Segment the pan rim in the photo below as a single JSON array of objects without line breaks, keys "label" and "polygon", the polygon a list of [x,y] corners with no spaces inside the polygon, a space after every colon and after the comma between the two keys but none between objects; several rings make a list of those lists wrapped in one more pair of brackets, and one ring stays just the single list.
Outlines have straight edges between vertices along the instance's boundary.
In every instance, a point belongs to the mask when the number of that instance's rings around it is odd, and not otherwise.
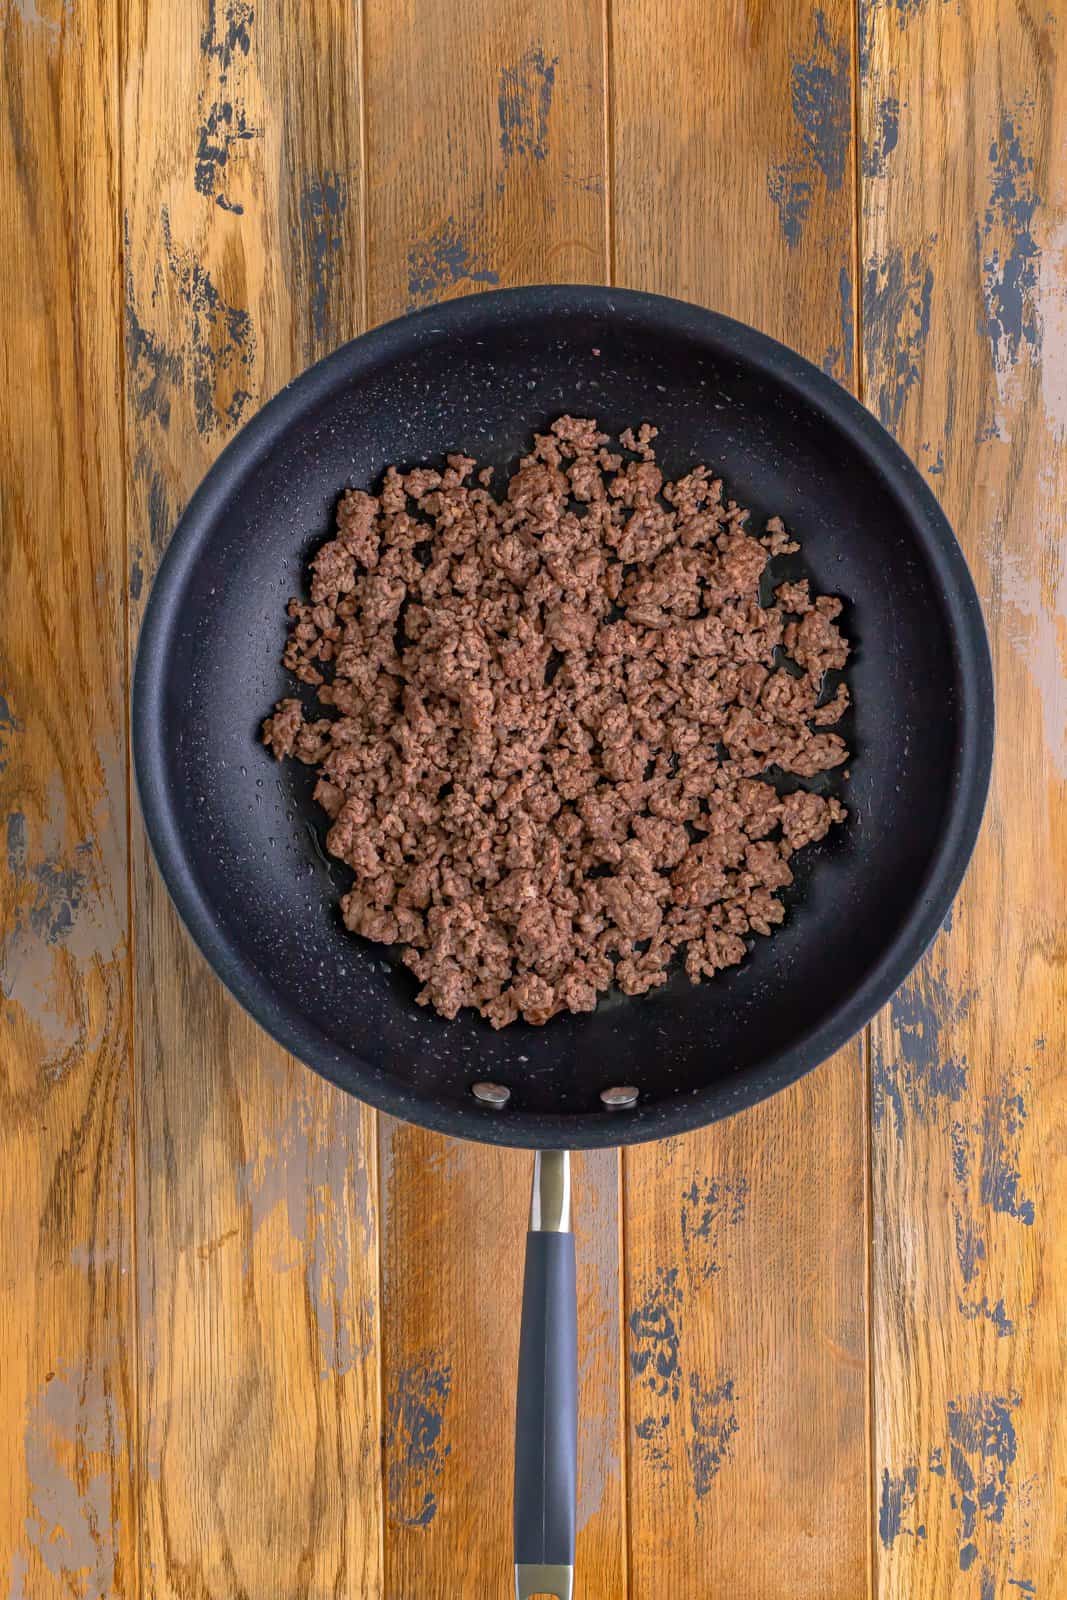
[{"label": "pan rim", "polygon": [[[465,296],[394,319],[351,340],[296,377],[261,408],[224,448],[190,499],[160,562],[143,617],[132,681],[131,738],[136,789],[154,858],[181,920],[214,972],[242,1007],[285,1049],[326,1079],[386,1113],[453,1136],[523,1148],[596,1148],[640,1143],[706,1126],[772,1095],[826,1060],[857,1034],[896,991],[934,939],[960,887],[980,829],[990,782],[994,737],[994,684],[991,655],[978,596],[965,556],[939,503],[909,456],[855,397],[799,354],[748,325],[688,302],[641,291],[590,285],[532,285]],[[719,346],[756,367],[824,416],[890,485],[938,581],[959,672],[961,730],[944,828],[907,916],[866,974],[821,1022],[764,1061],[671,1101],[640,1106],[638,1114],[586,1111],[564,1115],[450,1105],[410,1089],[364,1060],[340,1055],[309,1022],[278,1003],[264,977],[225,938],[190,864],[164,776],[162,706],[167,648],[185,578],[233,485],[247,474],[301,414],[323,401],[340,382],[349,384],[427,335],[452,337],[522,316],[585,312],[657,320],[666,332]]]}]

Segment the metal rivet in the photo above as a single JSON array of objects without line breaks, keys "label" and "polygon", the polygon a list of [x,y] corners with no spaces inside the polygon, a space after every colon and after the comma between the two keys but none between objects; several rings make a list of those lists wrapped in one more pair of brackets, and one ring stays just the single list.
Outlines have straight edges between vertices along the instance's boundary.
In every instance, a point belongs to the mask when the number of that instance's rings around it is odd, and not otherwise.
[{"label": "metal rivet", "polygon": [[623,1109],[631,1107],[637,1103],[639,1096],[639,1090],[632,1086],[608,1087],[600,1092],[600,1098],[603,1104],[610,1109]]},{"label": "metal rivet", "polygon": [[511,1090],[505,1086],[490,1082],[479,1082],[471,1085],[471,1091],[475,1098],[488,1105],[498,1108],[505,1106],[509,1102]]}]

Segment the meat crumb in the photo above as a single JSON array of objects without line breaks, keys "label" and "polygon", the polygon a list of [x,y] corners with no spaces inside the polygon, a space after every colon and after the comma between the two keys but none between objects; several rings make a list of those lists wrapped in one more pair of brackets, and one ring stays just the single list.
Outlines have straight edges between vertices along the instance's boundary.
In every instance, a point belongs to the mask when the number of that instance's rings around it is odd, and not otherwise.
[{"label": "meat crumb", "polygon": [[284,665],[315,694],[323,715],[309,716],[301,699],[284,698],[263,723],[263,740],[278,758],[292,757],[316,768],[315,798],[330,821],[326,846],[354,875],[340,906],[346,927],[363,938],[394,946],[421,984],[417,999],[448,1018],[471,1006],[498,1029],[520,1018],[539,1026],[561,1011],[588,1012],[612,984],[632,996],[662,985],[679,954],[693,983],[743,960],[754,936],[769,936],[786,915],[780,893],[794,880],[790,859],[847,817],[840,799],[787,784],[843,767],[850,752],[832,726],[850,707],[847,686],[824,687],[825,674],[843,669],[849,653],[837,598],[813,595],[807,578],[778,583],[767,605],[768,562],[800,548],[778,517],[758,537],[705,465],[668,484],[655,460],[653,424],[623,430],[615,450],[594,419],[562,416],[535,440],[497,499],[491,469],[455,452],[442,468],[387,469],[377,495],[350,488],[339,498],[336,533],[311,560],[307,599],[291,599]]}]

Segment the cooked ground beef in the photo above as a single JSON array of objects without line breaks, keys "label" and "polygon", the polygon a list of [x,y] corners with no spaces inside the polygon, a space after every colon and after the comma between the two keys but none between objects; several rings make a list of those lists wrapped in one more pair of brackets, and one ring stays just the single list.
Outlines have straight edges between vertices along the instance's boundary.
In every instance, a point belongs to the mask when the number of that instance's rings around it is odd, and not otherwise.
[{"label": "cooked ground beef", "polygon": [[656,463],[651,425],[622,433],[617,451],[593,420],[563,416],[535,440],[498,501],[489,490],[492,472],[455,453],[443,469],[387,470],[378,495],[348,489],[339,502],[336,534],[312,559],[309,598],[291,600],[285,666],[315,691],[324,715],[310,720],[297,698],[280,701],[262,734],[277,757],[292,756],[318,769],[317,799],[331,820],[326,845],[355,875],[340,907],[349,930],[394,946],[422,984],[418,999],[450,1018],[469,1005],[499,1028],[520,1017],[540,1025],[560,1011],[588,1012],[611,983],[634,995],[663,983],[680,949],[693,982],[745,958],[747,937],[769,933],[785,917],[779,891],[792,882],[791,857],[847,815],[838,799],[770,783],[767,771],[807,778],[845,763],[849,751],[838,734],[826,731],[850,703],[843,683],[824,698],[824,674],[844,666],[849,647],[837,624],[840,601],[810,594],[808,581],[780,583],[773,604],[761,605],[760,587],[769,558],[798,549],[778,517],[760,538],[705,465],[668,484]]}]

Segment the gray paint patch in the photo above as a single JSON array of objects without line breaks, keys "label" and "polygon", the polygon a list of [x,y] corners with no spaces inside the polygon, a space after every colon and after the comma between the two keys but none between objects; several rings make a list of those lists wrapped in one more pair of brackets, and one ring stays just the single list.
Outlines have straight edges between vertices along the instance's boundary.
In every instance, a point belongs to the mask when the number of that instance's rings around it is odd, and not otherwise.
[{"label": "gray paint patch", "polygon": [[831,192],[839,190],[844,179],[851,126],[850,53],[847,41],[833,44],[824,12],[816,10],[814,14],[815,38],[809,57],[794,62],[791,71],[791,99],[793,112],[809,155],[824,176]]},{"label": "gray paint patch", "polygon": [[1009,1337],[1015,1334],[1015,1325],[1008,1314],[1002,1297],[992,1306],[985,1295],[978,1300],[969,1302],[958,1296],[957,1307],[964,1319],[969,1321],[986,1320],[991,1324],[1000,1338]]},{"label": "gray paint patch", "polygon": [[943,958],[938,965],[936,951],[905,983],[889,1003],[895,1041],[891,1056],[876,1035],[873,1057],[872,1088],[872,1111],[875,1128],[882,1128],[887,1109],[892,1111],[892,1123],[898,1139],[903,1140],[910,1116],[922,1122],[936,1121],[942,1103],[960,1103],[967,1086],[966,1061],[948,1056],[941,1043],[941,1030],[963,1022],[977,991],[952,992]]},{"label": "gray paint patch", "polygon": [[965,1571],[977,1555],[977,1536],[984,1526],[1003,1522],[1011,1489],[1010,1472],[1016,1458],[1017,1442],[1012,1413],[1021,1403],[1018,1394],[1000,1395],[980,1393],[948,1403],[947,1413],[949,1466],[956,1493],[954,1500],[958,1514],[958,1535],[960,1567]]},{"label": "gray paint patch", "polygon": [[463,238],[454,217],[450,216],[426,239],[413,246],[408,255],[408,284],[409,308],[430,303],[444,290],[462,281],[494,285],[499,283],[499,276],[483,262],[473,244]]},{"label": "gray paint patch", "polygon": [[227,0],[220,10],[217,0],[207,0],[207,21],[200,38],[200,48],[204,57],[215,62],[224,82],[236,56],[249,54],[251,42],[251,30],[255,15],[253,5],[247,0]]},{"label": "gray paint patch", "polygon": [[63,26],[72,13],[74,0],[60,0],[59,5],[53,4],[47,8],[58,15],[47,15],[42,13],[38,0],[13,0],[14,12],[25,26],[36,28],[57,39]]},{"label": "gray paint patch", "polygon": [[541,46],[535,46],[525,52],[515,66],[501,68],[498,89],[498,117],[500,129],[500,145],[506,169],[514,159],[528,158],[544,162],[548,153],[548,125],[554,91],[558,57],[548,60]]},{"label": "gray paint patch", "polygon": [[127,363],[127,392],[134,415],[143,422],[153,415],[164,430],[169,428],[173,395],[183,381],[184,365],[180,352],[170,349],[165,342],[143,325],[138,309],[131,265],[132,251],[128,214],[124,214],[125,265],[125,344]]},{"label": "gray paint patch", "polygon": [[777,210],[782,234],[791,250],[800,242],[820,173],[830,193],[840,189],[844,180],[851,132],[850,52],[847,42],[833,43],[824,13],[818,9],[814,14],[814,39],[809,56],[792,62],[790,81],[791,105],[803,154],[770,166],[767,175],[768,193]]},{"label": "gray paint patch", "polygon": [[980,259],[986,316],[984,330],[990,340],[994,369],[1003,374],[1015,366],[1024,347],[1036,354],[1041,350],[1041,329],[1038,305],[1040,252],[1033,234],[1034,217],[1041,204],[1033,183],[1034,158],[1024,149],[1022,133],[1023,117],[1031,109],[1029,105],[1001,118],[999,130],[989,149],[990,196],[981,224],[976,226],[976,241]]},{"label": "gray paint patch", "polygon": [[683,1193],[680,1223],[683,1252],[688,1274],[693,1284],[705,1281],[721,1270],[722,1259],[728,1244],[728,1230],[735,1228],[744,1220],[748,1193],[747,1179],[740,1177],[695,1178]]},{"label": "gray paint patch", "polygon": [[[1028,671],[1040,705],[1046,750],[1053,769],[1067,781],[1067,675],[1064,671],[1063,636],[1067,621],[1067,553],[1062,540],[1052,537],[1023,552],[1009,549],[1002,519],[996,520],[990,530],[985,546],[995,594],[1005,612],[1007,640]],[[1047,342],[1042,371],[1054,366],[1052,344]],[[1060,507],[1051,498],[1043,515],[1055,519]],[[997,436],[1000,430],[994,422],[990,436]],[[1051,491],[1051,480],[1041,486]],[[1008,378],[997,378],[1007,385]]]},{"label": "gray paint patch", "polygon": [[[371,1352],[377,1307],[366,1296],[356,1305],[350,1267],[357,1254],[365,1256],[374,1244],[369,1178],[358,1139],[346,1139],[333,1122],[313,1117],[309,1101],[297,1096],[271,1138],[262,1140],[255,1159],[238,1167],[239,1194],[250,1215],[243,1242],[243,1272],[246,1279],[252,1271],[252,1247],[256,1234],[279,1205],[284,1207],[288,1236],[300,1251],[308,1299],[313,1311],[320,1359],[320,1378],[343,1377]],[[276,1270],[285,1270],[294,1263],[282,1262]]]},{"label": "gray paint patch", "polygon": [[[44,810],[47,820],[32,831],[23,813],[12,813],[7,822],[8,865],[12,868],[13,909],[0,936],[0,998],[20,1007],[24,1016],[40,1033],[43,1045],[42,1072],[48,1080],[62,1076],[81,1051],[96,1047],[106,1022],[106,1012],[91,1020],[81,981],[71,982],[70,961],[77,979],[95,964],[107,965],[119,958],[123,943],[123,907],[116,897],[125,880],[125,761],[118,745],[112,750],[98,752],[103,784],[92,819],[93,833],[70,850],[66,844],[66,797],[58,775],[50,784]],[[117,798],[120,816],[112,818],[112,801]]]},{"label": "gray paint patch", "polygon": [[[255,331],[250,313],[225,301],[193,250],[182,250],[174,243],[168,208],[162,208],[161,221],[166,261],[176,294],[185,310],[185,345],[189,359],[189,375],[197,429],[207,437],[222,427],[229,431],[241,422],[253,394],[244,384],[252,381],[256,350]],[[223,405],[219,395],[220,382],[228,378],[232,389],[229,400]]]},{"label": "gray paint patch", "polygon": [[854,351],[855,341],[853,295],[851,276],[847,266],[842,264],[838,277],[840,310],[841,344],[829,346],[822,363],[822,370],[829,375],[839,379],[845,387],[851,388],[854,371]]},{"label": "gray paint patch", "polygon": [[800,241],[804,224],[809,214],[812,194],[812,182],[806,167],[798,163],[783,163],[770,168],[767,179],[768,193],[778,212],[781,231],[789,247],[794,249]]},{"label": "gray paint patch", "polygon": [[14,884],[17,885],[24,880],[26,873],[27,848],[26,839],[26,818],[20,811],[8,814],[6,826],[6,848],[8,871]]},{"label": "gray paint patch", "polygon": [[900,101],[894,96],[886,96],[876,103],[874,113],[875,128],[870,141],[864,146],[862,163],[864,175],[869,178],[879,178],[885,176],[889,157],[899,142]]},{"label": "gray paint patch", "polygon": [[[633,1431],[644,1465],[666,1472],[672,1468],[676,1438],[698,1503],[708,1495],[715,1477],[732,1454],[732,1440],[739,1430],[734,1379],[720,1375],[710,1383],[698,1369],[683,1370],[680,1342],[684,1301],[677,1268],[663,1268],[646,1284],[629,1319],[631,1373],[635,1384]],[[743,1213],[744,1199],[742,1194],[727,1203],[726,1214],[735,1206],[738,1220]],[[698,1225],[704,1214],[702,1189],[695,1184]],[[708,1207],[709,1236],[715,1225],[719,1202]],[[685,1406],[675,1405],[685,1395]]]},{"label": "gray paint patch", "polygon": [[924,1524],[914,1529],[905,1526],[905,1519],[909,1517],[916,1499],[918,1487],[918,1466],[911,1464],[904,1467],[899,1477],[892,1475],[887,1467],[883,1469],[879,1505],[878,1527],[881,1544],[889,1550],[901,1534],[918,1539],[925,1538],[926,1530]]},{"label": "gray paint patch", "polygon": [[740,1429],[734,1402],[734,1384],[732,1379],[721,1380],[711,1387],[705,1387],[698,1372],[689,1373],[689,1416],[691,1431],[688,1441],[688,1450],[692,1482],[698,1500],[706,1498],[721,1467],[731,1454],[732,1440]]},{"label": "gray paint patch", "polygon": [[986,1258],[986,1245],[981,1229],[975,1220],[965,1217],[958,1207],[954,1207],[954,1226],[956,1255],[964,1285],[970,1285],[979,1273],[981,1263]]},{"label": "gray paint patch", "polygon": [[880,420],[890,430],[899,427],[908,393],[920,377],[920,364],[929,330],[934,279],[932,269],[925,264],[921,250],[915,250],[908,256],[897,247],[882,256],[868,261],[865,274],[863,300],[864,345],[867,368],[874,382],[874,398]]},{"label": "gray paint patch", "polygon": [[636,1309],[630,1315],[629,1323],[631,1340],[630,1361],[632,1376],[657,1396],[677,1400],[680,1394],[681,1370],[680,1366],[678,1314],[682,1303],[682,1291],[678,1285],[678,1268],[660,1268],[654,1280],[645,1290]]},{"label": "gray paint patch", "polygon": [[22,731],[22,723],[15,717],[5,696],[0,693],[0,773],[4,770],[7,764],[6,752],[12,736]]},{"label": "gray paint patch", "polygon": [[348,205],[348,186],[344,174],[330,170],[308,179],[301,192],[298,205],[299,221],[295,244],[303,261],[310,287],[310,304],[313,332],[316,341],[325,341],[329,334],[329,311],[331,288],[341,268],[344,239],[344,220]]},{"label": "gray paint patch", "polygon": [[445,1416],[451,1389],[451,1368],[430,1358],[398,1371],[387,1401],[386,1451],[387,1455],[386,1491],[390,1517],[406,1527],[427,1527],[437,1513],[436,1483],[452,1448],[445,1440]]},{"label": "gray paint patch", "polygon": [[243,207],[227,198],[220,188],[232,154],[246,142],[262,137],[262,129],[249,123],[244,104],[237,100],[215,99],[201,115],[194,169],[194,186],[204,197],[213,197],[220,208],[239,215],[243,213]]},{"label": "gray paint patch", "polygon": [[577,1526],[580,1532],[601,1509],[609,1484],[620,1482],[619,1438],[620,1408],[619,1385],[613,1381],[604,1384],[597,1371],[605,1340],[614,1343],[618,1335],[619,1293],[619,1237],[616,1212],[618,1201],[618,1156],[614,1150],[586,1151],[581,1162],[582,1197],[575,1224],[578,1290],[581,1302],[584,1337],[580,1341],[579,1387],[580,1395]]},{"label": "gray paint patch", "polygon": [[86,1372],[75,1376],[60,1372],[51,1377],[27,1413],[24,1442],[32,1514],[25,1521],[26,1534],[46,1570],[84,1600],[109,1600],[113,1593],[118,1528],[112,1502],[111,1470],[122,1444],[113,1400],[96,1373]]},{"label": "gray paint patch", "polygon": [[1036,1219],[1034,1201],[1022,1195],[1017,1144],[1020,1129],[1028,1116],[1022,1092],[1006,1090],[985,1099],[980,1126],[979,1199],[995,1212],[1005,1214],[1031,1227]]},{"label": "gray paint patch", "polygon": [[953,1205],[956,1256],[963,1288],[957,1296],[957,1309],[965,1321],[988,1321],[1000,1339],[1015,1334],[1015,1322],[1002,1295],[993,1295],[984,1281],[992,1257],[980,1207],[1031,1227],[1035,1219],[1035,1202],[1022,1192],[1018,1139],[1028,1112],[1019,1079],[1009,1074],[999,1093],[984,1097],[978,1117],[954,1120],[949,1127],[951,1173],[962,1199]]}]

